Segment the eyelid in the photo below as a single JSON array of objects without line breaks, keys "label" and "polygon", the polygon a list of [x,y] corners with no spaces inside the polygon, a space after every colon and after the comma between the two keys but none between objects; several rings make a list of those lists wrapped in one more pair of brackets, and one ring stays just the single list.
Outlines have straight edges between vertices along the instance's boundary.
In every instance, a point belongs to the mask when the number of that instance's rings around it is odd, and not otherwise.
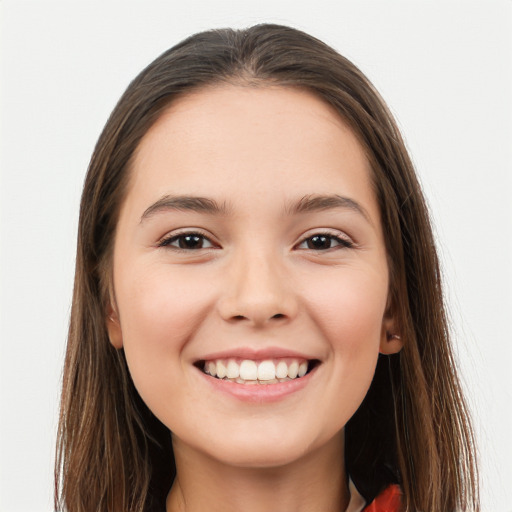
[{"label": "eyelid", "polygon": [[213,237],[205,232],[199,228],[192,228],[183,228],[170,232],[166,234],[157,241],[156,247],[161,248],[170,248],[177,251],[192,252],[193,253],[194,249],[187,249],[182,248],[171,245],[171,242],[180,238],[180,237],[187,236],[196,235],[201,237],[208,242],[211,246],[198,249],[194,251],[198,251],[203,249],[207,249],[218,248],[219,246],[213,239]]},{"label": "eyelid", "polygon": [[[164,248],[168,247],[177,251],[192,252],[204,249],[220,248],[219,244],[214,241],[214,237],[200,228],[189,227],[191,228],[182,228],[168,233],[159,239],[156,243],[156,248]],[[342,231],[329,228],[317,228],[304,233],[293,247],[297,249],[308,240],[316,236],[324,236],[339,241],[338,245],[334,247],[326,249],[318,249],[318,253],[338,248],[350,248],[356,245],[355,241],[348,235]],[[207,241],[210,246],[197,249],[187,249],[174,246],[171,243],[183,236],[197,235]]]},{"label": "eyelid", "polygon": [[356,246],[356,242],[348,235],[344,232],[330,228],[320,228],[312,230],[305,233],[301,236],[299,241],[295,244],[294,248],[298,248],[308,240],[316,236],[325,236],[339,241],[340,242],[338,246],[323,250],[319,249],[318,252],[326,252],[333,249],[340,248],[351,248]]}]

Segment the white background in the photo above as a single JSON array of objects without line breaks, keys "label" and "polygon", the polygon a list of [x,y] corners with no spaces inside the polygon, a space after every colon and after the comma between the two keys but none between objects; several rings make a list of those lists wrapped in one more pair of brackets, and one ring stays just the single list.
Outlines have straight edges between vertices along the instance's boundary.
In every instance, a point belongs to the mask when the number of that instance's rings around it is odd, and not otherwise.
[{"label": "white background", "polygon": [[105,120],[129,81],[156,56],[191,33],[213,27],[241,27],[269,21],[292,25],[318,36],[354,61],[374,82],[399,120],[432,208],[442,257],[458,356],[475,421],[480,450],[483,512],[512,512],[512,390],[511,380],[512,256],[512,1],[483,0],[479,2],[361,1],[252,1],[108,2],[2,1],[2,40],[1,263],[0,512],[52,511],[52,472],[59,388],[71,295],[79,197],[88,159]]}]

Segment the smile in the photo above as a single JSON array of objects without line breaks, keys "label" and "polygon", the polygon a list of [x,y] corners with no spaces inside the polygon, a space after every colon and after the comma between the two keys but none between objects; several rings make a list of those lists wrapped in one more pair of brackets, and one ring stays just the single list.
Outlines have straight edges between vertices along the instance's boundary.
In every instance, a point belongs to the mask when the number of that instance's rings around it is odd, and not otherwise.
[{"label": "smile", "polygon": [[308,360],[297,358],[288,358],[257,360],[228,358],[230,359],[218,359],[198,362],[198,366],[205,374],[220,380],[229,381],[240,384],[255,385],[265,385],[276,384],[290,381],[300,379],[309,373],[319,362],[318,360]]}]

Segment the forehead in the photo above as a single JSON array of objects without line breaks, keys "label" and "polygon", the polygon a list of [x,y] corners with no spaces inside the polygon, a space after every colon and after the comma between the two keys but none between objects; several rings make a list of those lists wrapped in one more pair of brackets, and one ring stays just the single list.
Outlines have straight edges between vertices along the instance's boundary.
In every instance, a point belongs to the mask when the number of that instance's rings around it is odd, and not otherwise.
[{"label": "forehead", "polygon": [[[368,162],[362,147],[353,133],[334,108],[309,91],[281,86],[261,87],[223,85],[203,89],[190,93],[174,102],[161,116],[144,136],[134,156],[129,194],[146,197],[148,201],[169,193],[228,196],[235,201],[244,192],[250,192],[252,197],[271,194],[273,198],[282,202],[287,194],[328,194],[333,192],[357,195],[362,202],[374,203]],[[366,204],[370,211],[375,205]]]},{"label": "forehead", "polygon": [[294,87],[276,86],[268,86],[256,87],[252,86],[218,85],[200,89],[189,93],[179,98],[170,105],[148,131],[136,150],[136,160],[163,141],[170,149],[175,148],[182,143],[194,144],[200,142],[202,147],[194,147],[196,151],[207,147],[209,151],[221,153],[226,147],[239,150],[251,150],[258,141],[265,141],[267,145],[258,149],[268,152],[281,148],[283,154],[290,149],[297,150],[297,143],[306,142],[309,147],[320,144],[339,143],[340,134],[344,139],[342,149],[361,151],[360,143],[335,109],[310,91]]}]

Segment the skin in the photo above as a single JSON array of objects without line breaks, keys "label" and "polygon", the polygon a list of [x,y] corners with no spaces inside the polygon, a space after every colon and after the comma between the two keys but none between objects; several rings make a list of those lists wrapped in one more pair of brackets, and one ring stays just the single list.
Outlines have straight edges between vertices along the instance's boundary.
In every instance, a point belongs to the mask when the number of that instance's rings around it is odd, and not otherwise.
[{"label": "skin", "polygon": [[[118,348],[124,347],[132,378],[142,398],[158,418],[172,430],[178,476],[167,500],[167,511],[344,511],[349,500],[343,454],[344,426],[362,402],[372,380],[379,352],[390,353],[400,350],[401,340],[388,339],[387,332],[396,332],[388,305],[389,274],[378,207],[371,184],[369,165],[359,141],[331,107],[307,91],[281,87],[247,87],[223,85],[190,94],[173,103],[142,139],[135,155],[127,195],[120,212],[113,257],[113,294],[107,322],[111,342]],[[297,351],[321,362],[301,389],[275,401],[244,401],[215,389],[194,363],[211,353],[241,347],[252,349],[276,348]],[[221,213],[152,207],[162,196],[202,196],[226,207]],[[294,213],[291,206],[307,196],[335,194],[348,198],[360,207],[342,206]],[[176,236],[191,231],[205,236],[202,247],[179,250]],[[328,248],[320,249],[310,243],[314,235],[324,236]],[[161,247],[162,239],[174,242]]]}]

